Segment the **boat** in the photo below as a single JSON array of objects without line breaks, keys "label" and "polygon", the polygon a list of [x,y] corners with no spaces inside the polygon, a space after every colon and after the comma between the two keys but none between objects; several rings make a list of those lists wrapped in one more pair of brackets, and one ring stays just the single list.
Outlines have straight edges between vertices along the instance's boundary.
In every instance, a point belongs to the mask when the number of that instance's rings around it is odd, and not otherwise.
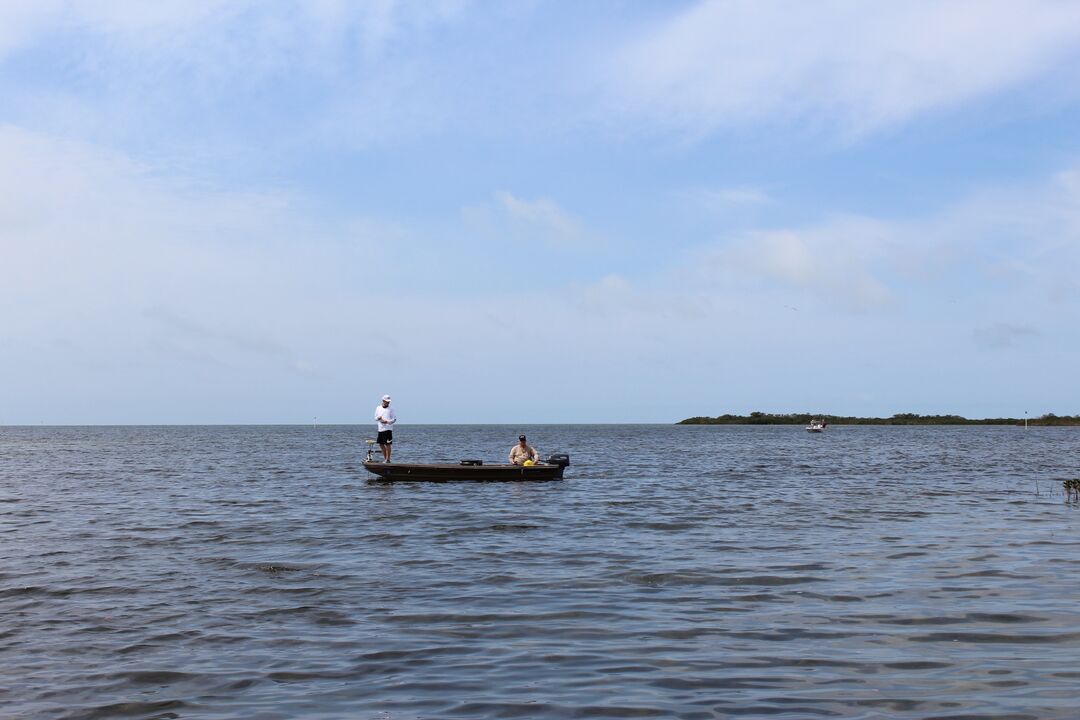
[{"label": "boat", "polygon": [[827,421],[823,419],[812,419],[807,427],[805,428],[807,432],[816,433],[824,432],[827,427]]},{"label": "boat", "polygon": [[565,469],[569,464],[569,456],[565,454],[553,454],[544,462],[526,466],[507,464],[485,464],[480,460],[462,460],[457,463],[390,463],[373,460],[364,460],[363,465],[366,470],[382,480],[393,481],[417,481],[436,482],[459,481],[542,481],[561,480]]}]

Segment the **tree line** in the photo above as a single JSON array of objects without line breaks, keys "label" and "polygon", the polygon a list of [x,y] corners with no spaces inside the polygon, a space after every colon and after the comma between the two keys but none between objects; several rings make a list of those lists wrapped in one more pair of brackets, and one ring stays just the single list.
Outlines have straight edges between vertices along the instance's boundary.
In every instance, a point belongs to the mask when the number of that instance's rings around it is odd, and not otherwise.
[{"label": "tree line", "polygon": [[[726,414],[713,417],[701,416],[681,420],[676,424],[693,425],[718,425],[735,424],[766,425],[800,425],[809,423],[813,419],[825,419],[829,424],[844,425],[1024,425],[1026,419],[1009,417],[971,419],[956,415],[922,415],[911,413],[899,413],[887,418],[845,416],[805,413],[768,413],[755,411],[747,415]],[[1062,416],[1048,413],[1035,418],[1026,420],[1029,426],[1080,426],[1080,415]]]}]

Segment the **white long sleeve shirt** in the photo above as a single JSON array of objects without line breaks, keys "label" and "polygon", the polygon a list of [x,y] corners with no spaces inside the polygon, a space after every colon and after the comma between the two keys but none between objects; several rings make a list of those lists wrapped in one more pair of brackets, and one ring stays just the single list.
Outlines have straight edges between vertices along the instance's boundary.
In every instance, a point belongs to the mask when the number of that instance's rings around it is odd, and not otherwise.
[{"label": "white long sleeve shirt", "polygon": [[377,423],[377,430],[380,431],[392,430],[397,419],[396,414],[392,406],[383,407],[381,404],[376,407],[374,417]]}]

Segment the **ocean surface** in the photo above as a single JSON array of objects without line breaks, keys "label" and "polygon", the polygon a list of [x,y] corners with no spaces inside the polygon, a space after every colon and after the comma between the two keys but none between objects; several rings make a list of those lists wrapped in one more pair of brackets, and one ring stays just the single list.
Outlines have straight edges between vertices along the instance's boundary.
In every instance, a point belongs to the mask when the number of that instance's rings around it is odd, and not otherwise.
[{"label": "ocean surface", "polygon": [[561,483],[371,483],[360,462],[369,427],[0,427],[0,717],[5,718],[693,718],[1076,718],[1080,712],[1080,508],[1062,495],[1061,479],[1080,476],[1080,429],[995,427],[833,427],[817,436],[796,427],[613,426],[409,426],[403,421],[396,433],[395,461],[502,460],[522,430],[541,452],[568,451],[572,463]]}]

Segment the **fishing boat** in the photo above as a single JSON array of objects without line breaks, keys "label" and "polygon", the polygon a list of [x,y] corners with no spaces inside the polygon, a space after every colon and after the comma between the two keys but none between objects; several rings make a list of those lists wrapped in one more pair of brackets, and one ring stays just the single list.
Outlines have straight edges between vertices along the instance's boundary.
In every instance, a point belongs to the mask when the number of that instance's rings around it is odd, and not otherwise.
[{"label": "fishing boat", "polygon": [[807,432],[816,433],[824,432],[827,427],[827,422],[823,419],[812,419],[807,427],[805,428]]},{"label": "fishing boat", "polygon": [[545,462],[528,465],[496,464],[485,464],[480,460],[462,460],[457,463],[390,463],[368,459],[363,462],[364,469],[381,479],[391,481],[417,481],[436,482],[459,481],[540,481],[561,480],[565,469],[569,464],[569,454],[551,454]]}]

